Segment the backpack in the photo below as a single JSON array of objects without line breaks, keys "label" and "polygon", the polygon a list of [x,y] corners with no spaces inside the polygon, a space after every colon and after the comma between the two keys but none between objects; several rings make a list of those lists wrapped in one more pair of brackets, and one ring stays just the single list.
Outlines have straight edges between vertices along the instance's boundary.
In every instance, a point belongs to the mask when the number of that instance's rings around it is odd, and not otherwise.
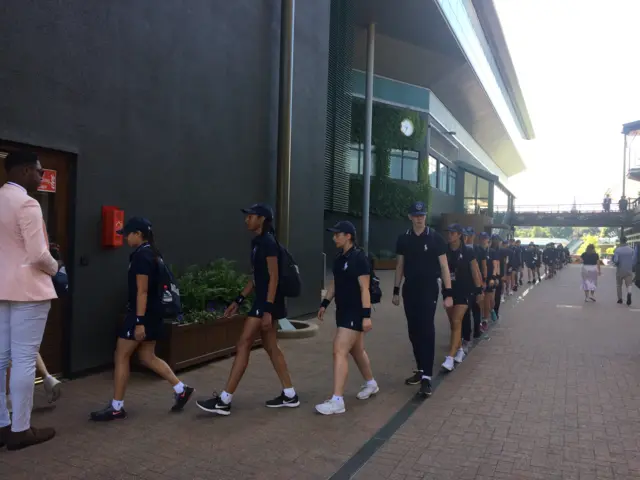
[{"label": "backpack", "polygon": [[179,290],[174,276],[169,268],[164,262],[162,258],[158,256],[157,260],[158,266],[158,284],[162,318],[168,319],[172,319],[176,318],[180,320],[182,316],[182,310]]},{"label": "backpack", "polygon": [[302,283],[298,265],[291,253],[276,240],[280,253],[278,258],[279,274],[278,287],[279,293],[285,297],[294,298],[300,296],[302,288]]},{"label": "backpack", "polygon": [[380,284],[380,280],[377,276],[374,269],[374,263],[373,259],[371,255],[366,255],[370,265],[370,284],[369,288],[370,294],[370,301],[372,305],[380,303],[382,296],[382,292]]},{"label": "backpack", "polygon": [[57,297],[61,298],[68,295],[68,276],[64,267],[64,266],[59,268],[58,272],[52,277],[52,281]]}]

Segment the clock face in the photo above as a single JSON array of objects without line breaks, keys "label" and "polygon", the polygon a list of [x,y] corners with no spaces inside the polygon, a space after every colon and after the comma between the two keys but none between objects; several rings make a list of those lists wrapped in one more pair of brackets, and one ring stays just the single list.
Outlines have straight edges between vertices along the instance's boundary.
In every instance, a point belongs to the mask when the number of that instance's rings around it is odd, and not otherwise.
[{"label": "clock face", "polygon": [[414,132],[414,126],[411,120],[407,119],[404,119],[401,123],[401,127],[400,129],[403,134],[408,137],[410,137]]}]

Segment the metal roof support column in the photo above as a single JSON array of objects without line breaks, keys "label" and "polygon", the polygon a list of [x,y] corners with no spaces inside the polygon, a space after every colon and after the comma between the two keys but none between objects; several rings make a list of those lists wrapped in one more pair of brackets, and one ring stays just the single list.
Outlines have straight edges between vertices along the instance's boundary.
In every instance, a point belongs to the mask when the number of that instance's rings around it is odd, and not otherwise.
[{"label": "metal roof support column", "polygon": [[366,77],[365,104],[365,137],[364,154],[363,177],[363,200],[362,223],[362,245],[366,253],[369,253],[369,226],[370,204],[370,194],[372,154],[372,132],[373,98],[374,65],[375,47],[375,24],[371,23],[368,27],[367,34],[367,54]]}]

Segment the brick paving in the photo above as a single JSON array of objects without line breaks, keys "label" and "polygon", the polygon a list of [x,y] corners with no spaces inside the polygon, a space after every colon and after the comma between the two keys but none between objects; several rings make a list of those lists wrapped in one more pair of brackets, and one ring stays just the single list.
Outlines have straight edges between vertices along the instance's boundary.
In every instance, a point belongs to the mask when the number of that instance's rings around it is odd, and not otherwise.
[{"label": "brick paving", "polygon": [[[279,394],[280,386],[267,356],[262,349],[254,350],[248,370],[234,398],[232,415],[228,417],[212,417],[202,412],[192,403],[179,415],[167,414],[172,401],[170,387],[153,376],[141,373],[132,375],[125,403],[129,419],[111,424],[93,424],[87,420],[89,411],[104,406],[112,397],[111,371],[64,383],[62,397],[53,409],[40,407],[32,418],[34,426],[54,426],[58,434],[54,441],[18,452],[0,451],[0,479],[131,479],[325,479],[332,474],[405,404],[417,389],[403,385],[403,379],[411,374],[414,365],[402,309],[391,305],[389,297],[374,313],[374,330],[367,337],[368,350],[381,393],[365,403],[354,398],[362,381],[352,361],[347,393],[347,413],[336,417],[323,417],[315,413],[314,406],[332,394],[332,341],[335,325],[332,307],[328,312],[318,335],[310,339],[281,341],[294,381],[302,402],[300,409],[266,409],[262,402]],[[214,389],[222,390],[233,360],[228,358],[179,375],[183,381],[197,388],[196,397],[208,396]],[[438,358],[443,357],[448,341],[448,324],[443,312],[438,312]],[[393,272],[381,272],[384,292],[392,292]],[[36,387],[36,406],[47,405],[41,387]]]},{"label": "brick paving", "polygon": [[584,304],[579,289],[579,266],[573,266],[528,292],[524,300],[505,311],[505,321],[492,331],[491,340],[481,343],[461,366],[443,382],[429,401],[424,403],[410,420],[372,457],[355,478],[362,480],[389,479],[545,479],[640,479],[640,308],[615,305],[614,269],[603,268],[597,304]]},{"label": "brick paving", "polygon": [[[584,305],[578,288],[579,269],[575,267],[527,292],[523,301],[512,299],[503,314],[504,321],[439,388],[357,474],[358,479],[460,478],[465,479],[640,478],[639,430],[640,398],[636,318],[640,313],[611,303],[614,294],[613,271],[605,269],[597,305]],[[54,409],[38,409],[33,418],[34,425],[56,426],[59,435],[51,442],[19,452],[0,451],[0,479],[135,479],[327,479],[411,398],[415,390],[401,383],[414,367],[404,317],[388,300],[376,311],[373,330],[366,342],[381,393],[365,403],[354,399],[361,380],[353,362],[348,387],[347,414],[326,418],[315,414],[312,406],[332,393],[331,342],[334,326],[330,316],[315,338],[282,342],[302,403],[301,409],[267,411],[261,403],[279,392],[277,379],[264,352],[257,349],[235,399],[231,417],[209,417],[190,404],[182,414],[170,416],[171,392],[166,384],[147,374],[133,374],[126,399],[128,420],[106,425],[87,422],[88,410],[102,406],[111,396],[111,372],[64,383],[64,394]],[[224,360],[181,374],[183,380],[199,389],[197,397],[223,387],[232,360]],[[443,357],[448,339],[448,325],[443,312],[437,313],[437,364]],[[391,272],[383,272],[384,292],[391,291]],[[37,388],[36,404],[45,403],[41,390]]]}]

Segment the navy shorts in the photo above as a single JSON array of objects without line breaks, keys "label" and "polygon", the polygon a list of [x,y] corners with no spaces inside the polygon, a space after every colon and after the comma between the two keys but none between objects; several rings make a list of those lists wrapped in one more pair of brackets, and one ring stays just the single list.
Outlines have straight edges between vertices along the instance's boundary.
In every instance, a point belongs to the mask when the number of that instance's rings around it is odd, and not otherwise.
[{"label": "navy shorts", "polygon": [[[144,318],[141,324],[145,326],[145,341],[156,341],[161,338],[164,330],[164,323],[162,317],[159,315],[147,314]],[[118,332],[118,337],[128,340],[135,340],[135,328],[137,324],[137,317],[134,312],[128,312]]]},{"label": "navy shorts", "polygon": [[[287,317],[287,312],[285,303],[284,298],[276,298],[272,308],[272,318],[274,321],[277,320],[282,319]],[[250,317],[262,318],[266,302],[266,299],[256,299],[253,303],[250,310],[247,315]]]},{"label": "navy shorts", "polygon": [[348,312],[336,310],[336,326],[339,327],[361,332],[363,331],[363,320],[360,312]]}]

